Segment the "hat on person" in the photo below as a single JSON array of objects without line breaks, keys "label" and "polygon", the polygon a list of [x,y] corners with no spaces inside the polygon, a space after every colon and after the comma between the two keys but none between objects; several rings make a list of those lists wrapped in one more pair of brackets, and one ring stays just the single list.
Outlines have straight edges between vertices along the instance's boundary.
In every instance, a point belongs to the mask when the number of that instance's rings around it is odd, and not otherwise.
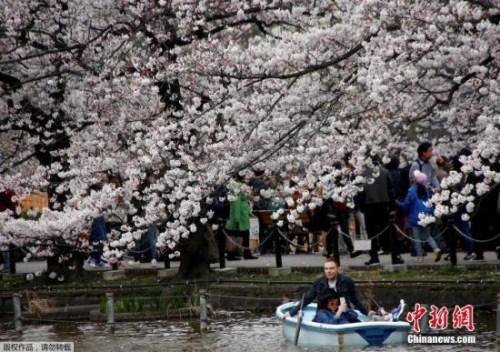
[{"label": "hat on person", "polygon": [[328,289],[318,296],[318,300],[320,304],[326,304],[330,299],[335,298],[339,299],[339,296],[337,292],[333,289]]},{"label": "hat on person", "polygon": [[415,170],[413,174],[414,179],[415,183],[422,185],[425,185],[427,181],[427,175],[424,173],[418,170]]}]

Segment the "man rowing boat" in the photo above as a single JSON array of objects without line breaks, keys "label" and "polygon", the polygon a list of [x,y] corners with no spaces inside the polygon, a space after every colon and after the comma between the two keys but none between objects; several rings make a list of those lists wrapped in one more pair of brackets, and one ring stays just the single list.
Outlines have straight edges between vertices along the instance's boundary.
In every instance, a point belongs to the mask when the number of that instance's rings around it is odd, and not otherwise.
[{"label": "man rowing boat", "polygon": [[[352,279],[346,275],[338,273],[339,265],[331,258],[327,258],[324,264],[324,275],[315,281],[304,297],[303,307],[305,307],[310,303],[322,296],[323,296],[330,290],[334,290],[340,298],[340,304],[346,308],[353,308],[358,310],[363,314],[367,315],[368,311],[358,299],[354,283]],[[285,316],[285,318],[296,315],[300,309],[299,305],[295,305]]]}]

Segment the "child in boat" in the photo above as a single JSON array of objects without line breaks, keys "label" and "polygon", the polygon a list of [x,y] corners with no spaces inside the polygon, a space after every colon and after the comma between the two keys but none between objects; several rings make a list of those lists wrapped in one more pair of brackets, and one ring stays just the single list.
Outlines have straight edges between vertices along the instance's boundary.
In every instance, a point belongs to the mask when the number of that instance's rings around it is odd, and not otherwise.
[{"label": "child in boat", "polygon": [[347,307],[347,303],[333,290],[329,290],[319,298],[319,303],[317,312],[315,317],[313,321],[318,323],[331,324],[342,324],[359,322],[358,313],[354,310]]},{"label": "child in boat", "polygon": [[388,321],[386,322],[398,321],[402,316],[404,319],[404,313],[407,306],[402,298],[400,304],[389,313],[382,308],[379,309],[378,314],[371,310],[367,316],[366,316],[352,309],[348,308],[344,300],[333,290],[328,290],[325,294],[320,297],[317,312],[313,322],[328,324],[341,324],[354,323],[362,321]]}]

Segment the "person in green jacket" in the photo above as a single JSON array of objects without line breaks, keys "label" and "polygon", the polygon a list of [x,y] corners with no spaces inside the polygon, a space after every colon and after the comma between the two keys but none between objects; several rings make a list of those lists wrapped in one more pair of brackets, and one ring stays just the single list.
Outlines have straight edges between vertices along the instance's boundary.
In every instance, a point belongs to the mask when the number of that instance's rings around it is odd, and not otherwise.
[{"label": "person in green jacket", "polygon": [[[236,199],[230,202],[230,214],[225,226],[226,230],[228,230],[230,236],[238,237],[242,237],[242,246],[245,247],[243,254],[244,259],[258,259],[252,256],[249,247],[249,241],[251,206],[247,197],[243,192],[239,192],[236,196]],[[238,259],[237,257],[237,253],[233,252],[228,252],[227,259],[232,260]]]}]

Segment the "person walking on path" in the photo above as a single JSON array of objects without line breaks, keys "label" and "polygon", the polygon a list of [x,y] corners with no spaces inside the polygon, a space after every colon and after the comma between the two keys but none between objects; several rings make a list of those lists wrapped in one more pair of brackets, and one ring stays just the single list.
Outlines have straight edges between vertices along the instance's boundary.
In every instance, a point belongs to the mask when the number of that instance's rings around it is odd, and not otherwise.
[{"label": "person walking on path", "polygon": [[423,263],[423,243],[428,243],[436,254],[435,262],[440,260],[442,253],[431,234],[431,228],[428,226],[423,226],[419,224],[419,214],[430,215],[433,213],[433,209],[424,204],[429,200],[429,194],[426,185],[428,180],[426,174],[415,169],[413,176],[415,184],[411,186],[403,202],[396,201],[398,205],[408,216],[408,227],[412,233],[417,256],[417,263]]},{"label": "person walking on path", "polygon": [[[225,227],[229,232],[231,236],[242,237],[243,255],[244,259],[258,259],[252,255],[249,246],[249,239],[251,207],[249,200],[243,191],[239,191],[230,203],[229,219],[226,222]],[[228,260],[233,260],[232,253],[228,253]]]},{"label": "person walking on path", "polygon": [[393,235],[390,231],[390,213],[394,207],[394,191],[389,172],[384,167],[379,167],[377,176],[371,184],[367,183],[364,187],[363,198],[363,210],[365,215],[366,225],[368,236],[371,240],[370,259],[364,265],[379,265],[380,261],[378,256],[378,252],[382,244],[387,244],[386,246],[392,249],[393,264],[403,264],[395,247],[390,245]]}]

